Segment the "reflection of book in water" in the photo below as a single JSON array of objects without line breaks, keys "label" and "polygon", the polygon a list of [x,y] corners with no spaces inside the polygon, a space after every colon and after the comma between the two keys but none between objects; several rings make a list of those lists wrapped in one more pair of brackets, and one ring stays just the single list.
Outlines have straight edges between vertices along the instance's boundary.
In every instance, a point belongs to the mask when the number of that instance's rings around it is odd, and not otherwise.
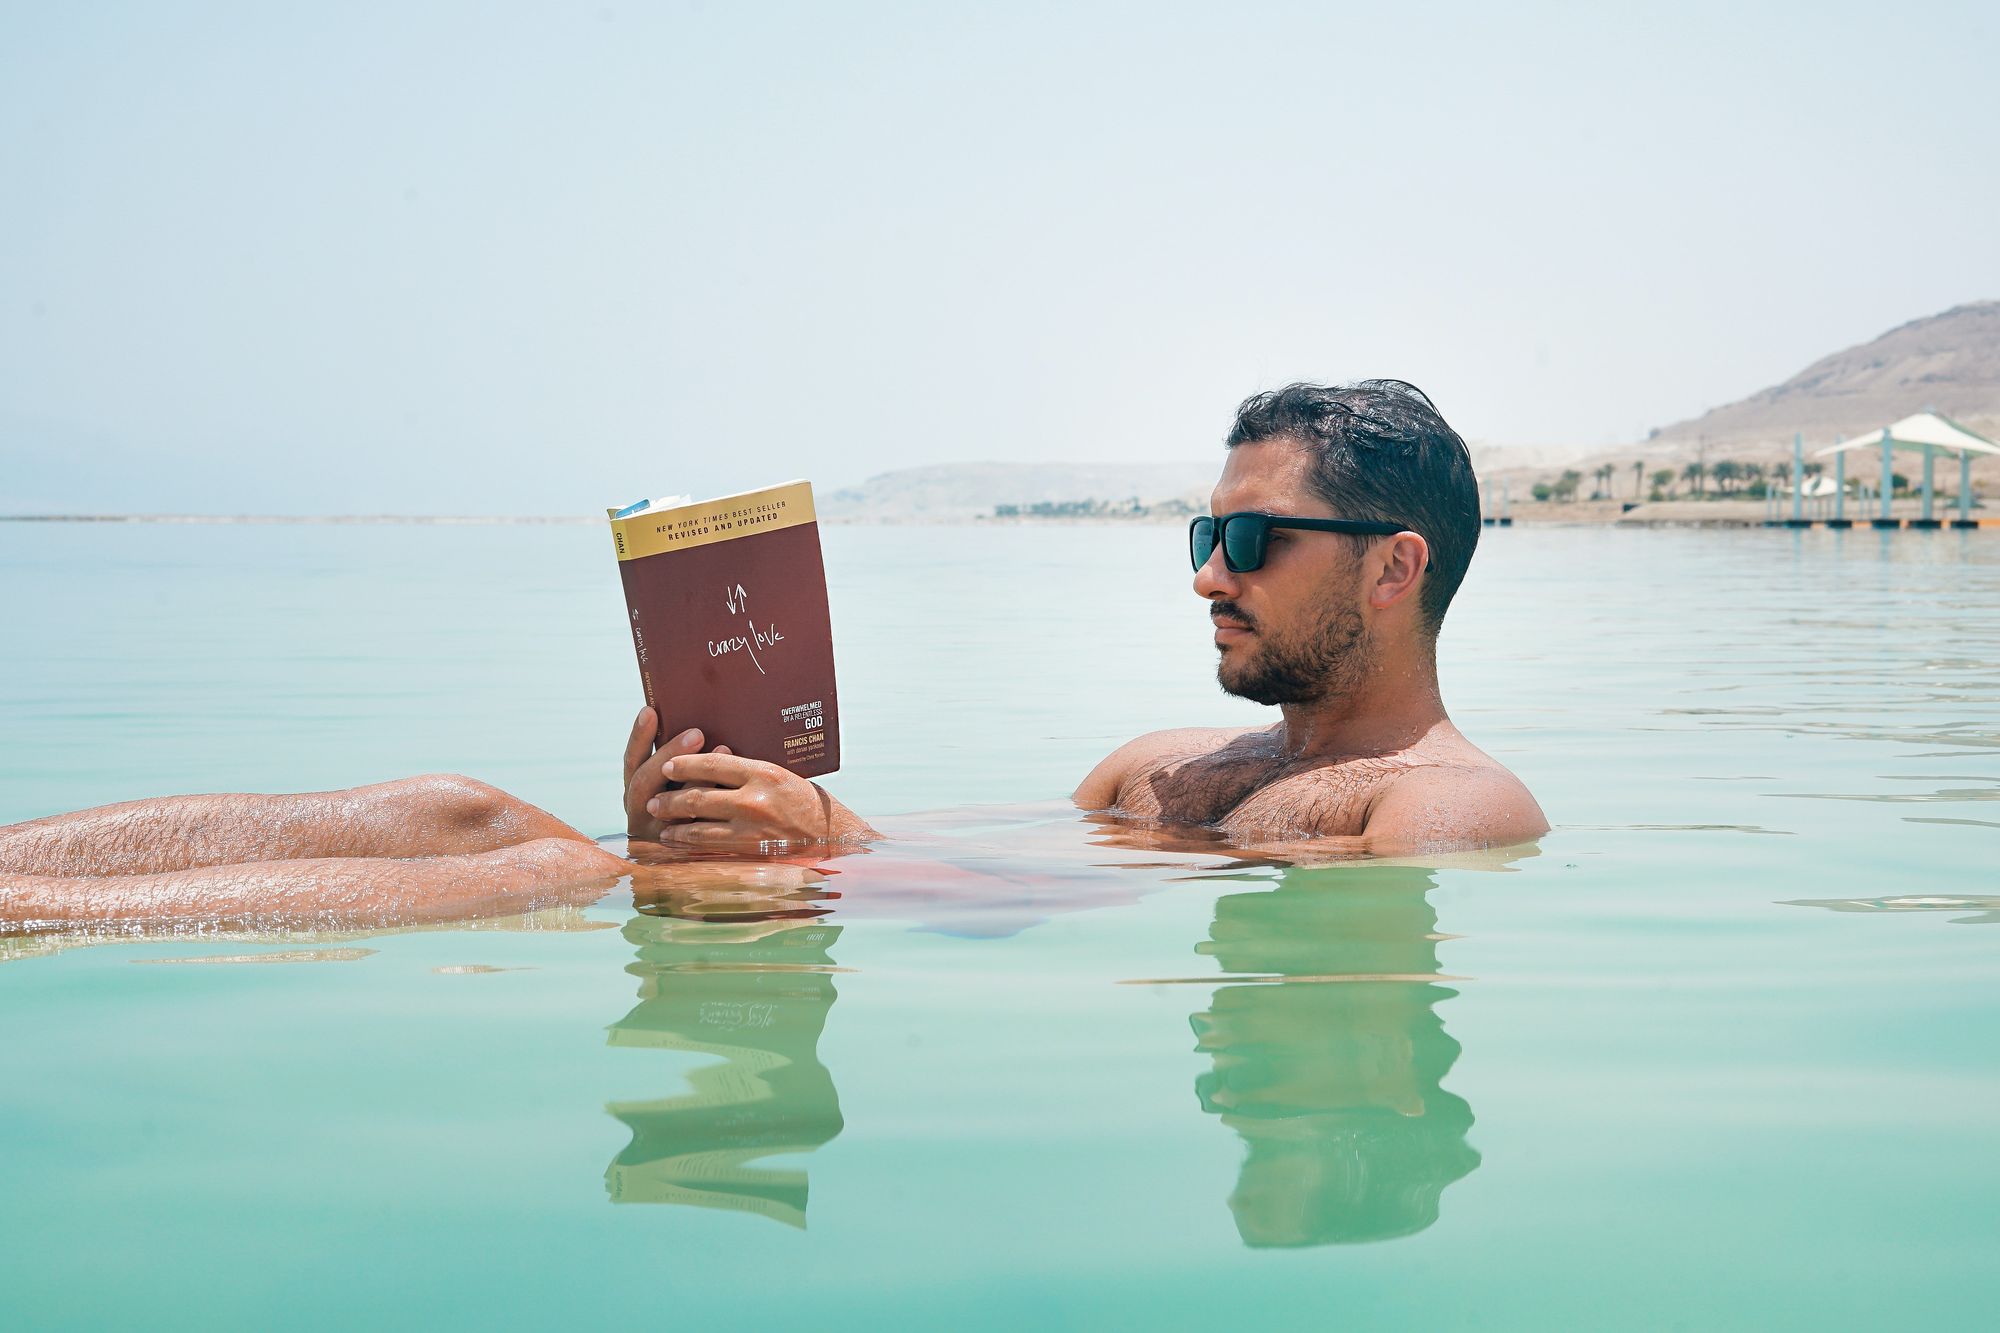
[{"label": "reflection of book in water", "polygon": [[818,1060],[816,1045],[836,996],[829,950],[841,928],[816,922],[706,923],[641,915],[626,925],[625,936],[639,948],[639,959],[627,969],[642,980],[637,1007],[608,1031],[611,1045],[697,1052],[721,1057],[723,1063],[694,1069],[683,1096],[612,1104],[606,1109],[630,1128],[633,1140],[606,1171],[607,1190],[615,1203],[667,1203],[753,1213],[803,1228],[809,1186],[805,1170],[757,1166],[764,1157],[811,1152],[840,1133],[843,1123],[832,1078]]},{"label": "reflection of book in water", "polygon": [[833,772],[839,767],[839,723],[825,577],[811,486],[802,481],[697,503],[679,497],[608,511],[646,703],[658,712],[661,741],[698,726],[710,747],[725,745],[739,755],[777,763],[806,778]]}]

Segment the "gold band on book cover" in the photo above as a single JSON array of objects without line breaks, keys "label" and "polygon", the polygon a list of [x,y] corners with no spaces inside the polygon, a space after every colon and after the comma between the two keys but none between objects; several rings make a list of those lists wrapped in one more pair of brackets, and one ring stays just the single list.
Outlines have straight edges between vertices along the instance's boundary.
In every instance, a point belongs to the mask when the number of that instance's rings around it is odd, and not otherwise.
[{"label": "gold band on book cover", "polygon": [[817,521],[810,484],[803,481],[694,504],[643,513],[625,519],[612,518],[611,526],[620,562],[639,559],[671,550],[688,549],[754,533],[793,527]]}]

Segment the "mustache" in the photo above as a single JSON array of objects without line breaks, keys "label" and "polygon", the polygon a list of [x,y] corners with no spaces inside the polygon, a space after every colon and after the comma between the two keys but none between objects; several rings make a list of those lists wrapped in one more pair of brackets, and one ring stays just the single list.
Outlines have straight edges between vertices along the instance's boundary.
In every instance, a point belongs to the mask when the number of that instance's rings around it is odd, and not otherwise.
[{"label": "mustache", "polygon": [[1213,619],[1219,618],[1234,621],[1254,631],[1257,627],[1255,619],[1248,613],[1242,610],[1238,604],[1228,601],[1214,601],[1209,604],[1207,615]]}]

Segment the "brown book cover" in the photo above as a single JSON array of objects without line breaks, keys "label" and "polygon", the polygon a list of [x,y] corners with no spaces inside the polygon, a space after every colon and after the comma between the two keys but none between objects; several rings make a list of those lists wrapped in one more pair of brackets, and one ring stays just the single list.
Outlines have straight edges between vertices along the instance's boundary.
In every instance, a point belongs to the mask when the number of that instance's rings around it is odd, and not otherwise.
[{"label": "brown book cover", "polygon": [[800,481],[697,503],[664,502],[608,511],[646,700],[659,716],[661,740],[698,726],[710,748],[723,744],[736,754],[779,764],[802,777],[820,776],[839,768],[839,727],[826,581],[810,484]]}]

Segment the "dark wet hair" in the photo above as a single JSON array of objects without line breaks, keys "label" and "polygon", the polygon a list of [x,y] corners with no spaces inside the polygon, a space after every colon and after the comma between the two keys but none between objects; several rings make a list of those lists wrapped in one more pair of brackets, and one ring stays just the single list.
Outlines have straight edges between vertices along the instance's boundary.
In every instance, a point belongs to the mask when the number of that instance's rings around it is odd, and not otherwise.
[{"label": "dark wet hair", "polygon": [[[1466,445],[1423,392],[1405,381],[1371,378],[1338,387],[1299,383],[1251,396],[1240,405],[1225,444],[1229,447],[1279,438],[1295,439],[1312,450],[1311,486],[1339,517],[1397,522],[1423,536],[1429,544],[1431,564],[1420,590],[1420,623],[1434,637],[1469,565],[1481,531],[1477,484]],[[1344,537],[1359,550],[1378,538]]]}]

